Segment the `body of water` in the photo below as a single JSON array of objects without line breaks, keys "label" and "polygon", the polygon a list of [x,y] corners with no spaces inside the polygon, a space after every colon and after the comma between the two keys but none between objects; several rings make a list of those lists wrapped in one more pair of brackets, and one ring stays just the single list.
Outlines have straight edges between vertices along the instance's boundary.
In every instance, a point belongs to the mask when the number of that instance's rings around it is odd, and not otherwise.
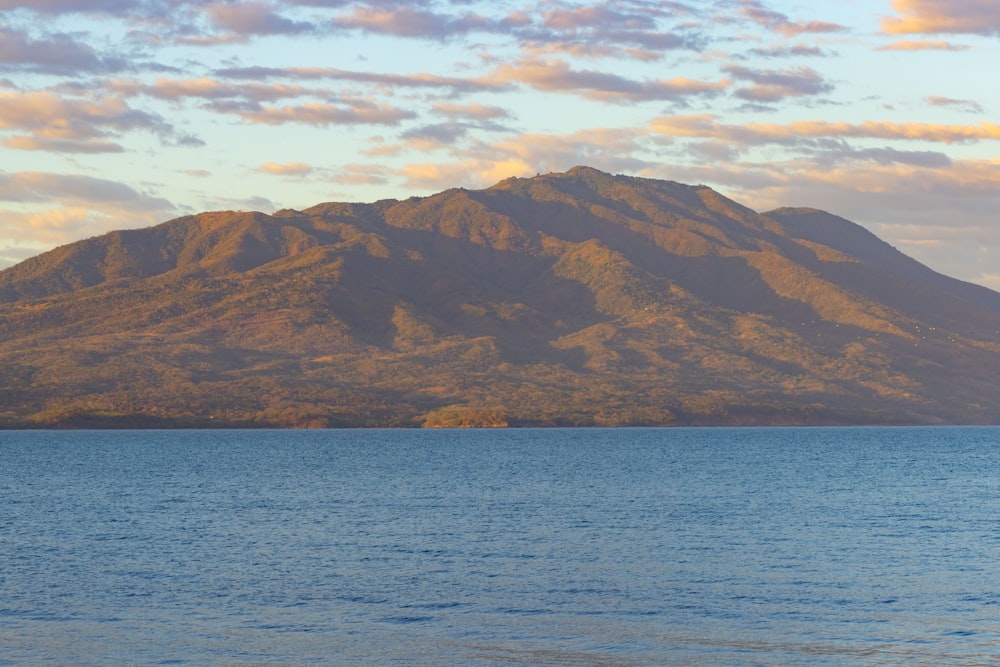
[{"label": "body of water", "polygon": [[601,665],[963,665],[1000,664],[1000,428],[762,428],[758,429],[575,429],[472,431],[194,431],[0,432],[0,665]]}]

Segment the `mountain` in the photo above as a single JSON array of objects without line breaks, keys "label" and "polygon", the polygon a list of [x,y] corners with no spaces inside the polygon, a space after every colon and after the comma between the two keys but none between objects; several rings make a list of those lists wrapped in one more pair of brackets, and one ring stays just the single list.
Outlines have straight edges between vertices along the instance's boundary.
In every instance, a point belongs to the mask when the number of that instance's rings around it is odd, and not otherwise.
[{"label": "mountain", "polygon": [[782,209],[760,214],[702,186],[613,175],[580,166],[567,172],[503,181],[485,190],[452,189],[426,198],[358,203],[326,203],[301,211],[204,213],[141,229],[119,231],[67,245],[0,272],[0,424],[7,426],[377,426],[992,423],[1000,422],[1000,293],[934,273],[850,221],[813,209]]}]

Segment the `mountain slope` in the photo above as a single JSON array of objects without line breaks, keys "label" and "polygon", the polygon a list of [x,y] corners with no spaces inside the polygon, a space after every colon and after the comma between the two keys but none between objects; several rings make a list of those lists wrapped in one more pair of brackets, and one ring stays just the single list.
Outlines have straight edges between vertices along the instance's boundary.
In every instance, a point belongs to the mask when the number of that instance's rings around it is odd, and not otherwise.
[{"label": "mountain slope", "polygon": [[0,272],[0,420],[9,425],[263,425],[284,426],[539,424],[995,423],[1000,417],[1000,294],[934,273],[848,221],[810,209],[781,209],[762,216],[705,187],[612,175],[581,166],[566,173],[504,181],[484,191],[449,190],[430,197],[365,204],[327,203],[300,212],[199,214],[145,229],[115,232],[54,250]]}]

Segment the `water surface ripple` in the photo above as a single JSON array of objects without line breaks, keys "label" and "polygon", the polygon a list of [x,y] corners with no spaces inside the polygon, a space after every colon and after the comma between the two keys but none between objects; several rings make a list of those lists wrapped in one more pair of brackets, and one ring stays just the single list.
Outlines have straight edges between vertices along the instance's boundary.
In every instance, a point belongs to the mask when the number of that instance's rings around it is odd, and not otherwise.
[{"label": "water surface ripple", "polygon": [[0,665],[572,665],[576,666],[931,665],[975,666],[1000,664],[1000,428],[790,428],[786,429],[584,429],[476,431],[208,431],[0,432]]}]

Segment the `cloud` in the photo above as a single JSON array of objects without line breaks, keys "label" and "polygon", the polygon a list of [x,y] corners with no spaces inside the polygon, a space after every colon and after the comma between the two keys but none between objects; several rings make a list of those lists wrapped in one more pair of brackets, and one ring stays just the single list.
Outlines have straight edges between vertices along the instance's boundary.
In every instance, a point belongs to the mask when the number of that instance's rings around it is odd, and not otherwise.
[{"label": "cloud", "polygon": [[478,78],[448,77],[425,73],[405,74],[392,74],[346,70],[335,68],[309,67],[299,67],[277,68],[258,66],[217,69],[214,74],[223,78],[241,80],[255,80],[259,81],[273,79],[310,80],[344,80],[384,87],[388,92],[398,88],[438,88],[447,89],[456,94],[508,90],[513,86],[508,82]]},{"label": "cloud", "polygon": [[775,46],[767,48],[755,48],[750,50],[750,54],[757,57],[768,58],[812,57],[825,57],[829,54],[818,47],[801,44],[795,44],[788,46]]},{"label": "cloud", "polygon": [[970,113],[980,114],[984,113],[984,109],[981,104],[972,100],[950,98],[940,96],[930,95],[925,98],[930,106],[951,108]]},{"label": "cloud", "polygon": [[727,142],[712,140],[713,141],[693,142],[686,146],[686,152],[700,161],[723,162],[734,162],[739,158],[740,150],[735,146]]},{"label": "cloud", "polygon": [[113,203],[134,211],[165,210],[174,209],[173,205],[165,199],[142,194],[129,186],[115,181],[74,174],[59,174],[43,172],[0,172],[0,201],[17,202],[42,202],[54,200],[62,201],[96,203]]},{"label": "cloud", "polygon": [[662,58],[662,53],[635,49],[623,49],[616,46],[589,41],[569,42],[552,40],[544,42],[529,42],[521,45],[521,54],[530,57],[565,56],[584,59],[618,58],[625,57],[643,61],[654,61]]},{"label": "cloud", "polygon": [[125,151],[124,147],[117,143],[109,141],[89,140],[57,139],[26,135],[15,135],[0,140],[0,145],[16,150],[31,151],[43,151],[59,153],[78,153],[82,154],[113,153],[121,153]]},{"label": "cloud", "polygon": [[[557,2],[541,3],[533,11],[513,11],[504,16],[492,17],[470,12],[449,14],[432,11],[415,3],[388,2],[354,5],[349,11],[336,15],[333,22],[336,29],[353,30],[398,37],[445,41],[457,36],[478,32],[509,37],[523,49],[536,52],[588,52],[593,55],[634,57],[647,60],[659,58],[662,51],[677,49],[701,49],[703,41],[699,36],[663,30],[658,24],[658,18],[673,18],[693,11],[680,3],[606,2],[577,5]],[[454,6],[471,3],[455,2]]]},{"label": "cloud", "polygon": [[116,72],[127,68],[128,64],[124,59],[100,55],[91,47],[78,41],[69,35],[60,33],[52,34],[42,38],[34,39],[24,33],[0,25],[0,69],[60,75],[72,75],[86,72],[93,73]]},{"label": "cloud", "polygon": [[36,247],[26,247],[23,245],[7,245],[0,248],[0,269],[4,269],[39,253],[42,248]]},{"label": "cloud", "polygon": [[996,291],[1000,292],[1000,274],[991,272],[989,273],[984,273],[979,275],[974,281]]},{"label": "cloud", "polygon": [[317,28],[312,23],[292,20],[277,14],[270,5],[257,2],[242,2],[238,4],[216,3],[206,6],[205,11],[214,26],[239,35],[291,35],[312,32]]},{"label": "cloud", "polygon": [[614,74],[589,70],[575,70],[562,60],[545,60],[530,58],[515,63],[502,65],[495,69],[491,76],[491,80],[520,82],[541,91],[577,94],[587,98],[606,102],[629,101],[681,101],[690,96],[715,96],[726,90],[729,85],[729,80],[703,81],[679,77],[668,79],[636,81]]},{"label": "cloud", "polygon": [[416,117],[415,113],[389,105],[381,105],[367,100],[357,99],[349,99],[337,104],[322,102],[308,102],[298,105],[288,105],[280,107],[266,107],[254,102],[245,103],[224,101],[214,102],[205,107],[219,113],[234,114],[249,122],[257,124],[278,125],[289,123],[296,123],[319,126],[368,124],[381,125],[396,125],[403,120]]},{"label": "cloud", "polygon": [[165,138],[164,143],[166,145],[173,146],[199,148],[207,145],[205,141],[194,135],[188,134],[184,134]]},{"label": "cloud", "polygon": [[[198,44],[200,39],[205,44],[229,41],[244,41],[246,35],[298,34],[316,29],[312,23],[291,20],[275,10],[282,6],[338,7],[348,3],[331,0],[273,0],[269,2],[239,2],[225,0],[0,0],[0,9],[20,9],[38,14],[112,16],[123,18],[135,27],[145,24],[156,26],[155,33],[146,34],[139,32],[130,33],[130,37],[142,36],[151,42],[162,43],[174,38],[179,43]],[[204,16],[212,26],[231,32],[228,36],[211,36],[204,34],[195,25],[198,16]]]},{"label": "cloud", "polygon": [[[476,169],[481,164],[477,163],[420,163],[418,164],[409,164],[398,170],[398,174],[404,178],[406,187],[428,190],[437,190],[454,186],[480,187],[486,184],[478,178]],[[492,168],[496,170],[501,170],[505,177],[513,175],[526,175],[523,164],[517,163],[512,166],[495,162]]]},{"label": "cloud", "polygon": [[872,162],[883,165],[902,164],[922,167],[930,169],[940,169],[952,166],[952,160],[947,154],[936,151],[907,151],[887,147],[855,149],[845,145],[838,145],[832,146],[826,145],[812,155],[816,164],[831,166],[848,162]]},{"label": "cloud", "polygon": [[724,68],[726,72],[738,80],[749,81],[751,85],[736,90],[734,94],[740,98],[756,102],[774,102],[790,97],[809,96],[832,92],[833,86],[825,81],[819,73],[809,67],[802,67],[786,70],[755,70],[741,66],[731,65]]},{"label": "cloud", "polygon": [[295,5],[315,7],[334,8],[338,8],[352,3],[355,0],[285,0],[290,4]]},{"label": "cloud", "polygon": [[830,33],[848,31],[845,26],[829,22],[811,21],[805,23],[792,21],[784,14],[767,8],[760,2],[756,0],[740,0],[738,13],[759,25],[788,37],[794,37],[806,33]]},{"label": "cloud", "polygon": [[898,17],[885,17],[882,22],[882,31],[887,34],[973,34],[993,36],[1000,35],[1000,4],[987,0],[893,0],[892,6]]},{"label": "cloud", "polygon": [[374,157],[398,155],[408,150],[417,151],[424,153],[452,146],[456,144],[468,135],[469,125],[453,121],[442,123],[425,125],[409,129],[400,135],[401,143],[378,145],[365,151],[366,155]]},{"label": "cloud", "polygon": [[882,51],[911,51],[930,50],[953,51],[965,51],[971,47],[964,45],[958,45],[942,40],[900,40],[878,48],[875,50]]},{"label": "cloud", "polygon": [[434,103],[432,108],[434,113],[445,116],[483,121],[504,118],[510,118],[510,113],[504,109],[496,106],[484,105],[479,103],[461,104],[444,102]]},{"label": "cloud", "polygon": [[309,164],[298,162],[291,162],[282,164],[271,162],[265,162],[258,167],[257,171],[274,175],[285,176],[304,176],[309,174],[313,171],[313,167]]},{"label": "cloud", "polygon": [[466,135],[468,130],[464,125],[453,122],[427,125],[408,130],[401,135],[402,139],[412,142],[417,142],[426,148],[431,148],[437,145],[444,145],[453,144]]},{"label": "cloud", "polygon": [[[121,80],[109,82],[107,88],[123,95],[144,95],[175,102],[190,98],[206,100],[202,108],[216,113],[236,115],[251,123],[274,125],[297,123],[320,126],[368,124],[395,125],[403,120],[416,117],[415,113],[390,105],[377,103],[366,98],[350,97],[338,97],[329,91],[310,89],[294,84],[249,82],[233,83],[206,77],[195,79],[174,79],[160,78],[150,85],[134,80]],[[261,103],[306,96],[321,96],[325,101],[310,101],[295,105],[267,106]]]},{"label": "cloud", "polygon": [[[782,206],[808,205],[825,209],[860,222],[879,222],[921,226],[948,225],[952,230],[982,224],[993,225],[996,207],[1000,201],[1000,162],[984,160],[954,160],[948,168],[929,168],[920,165],[870,162],[833,167],[806,160],[756,164],[750,163],[664,167],[672,176],[691,181],[717,184],[730,189],[734,187],[744,194],[739,196],[759,211]],[[943,211],[951,211],[956,215],[943,215]]]},{"label": "cloud", "polygon": [[167,199],[138,191],[124,183],[81,175],[23,171],[25,172],[0,172],[0,201],[7,204],[0,209],[0,231],[18,240],[19,245],[43,244],[48,245],[62,243],[114,229],[129,228],[160,222],[176,210],[173,204]]},{"label": "cloud", "polygon": [[166,138],[173,136],[173,128],[158,116],[131,108],[121,98],[108,96],[94,101],[59,96],[53,93],[40,91],[24,92],[0,92],[0,130],[28,132],[3,141],[7,147],[34,150],[60,150],[70,152],[120,152],[121,146],[108,140],[130,131],[141,130],[150,131]]},{"label": "cloud", "polygon": [[459,185],[472,188],[487,187],[510,176],[530,176],[551,171],[562,171],[579,164],[585,164],[612,172],[623,172],[649,169],[651,164],[634,156],[647,141],[645,136],[627,130],[604,128],[590,128],[576,132],[558,135],[529,133],[510,137],[494,143],[477,143],[454,152],[455,161],[450,163],[415,163],[407,165],[398,172],[408,187],[435,190]]},{"label": "cloud", "polygon": [[[38,211],[0,210],[2,217],[0,224],[0,232],[16,237],[19,243],[38,244],[44,247],[59,244],[85,236],[93,235],[108,228],[102,225],[95,225],[95,217],[89,209],[83,207],[62,206]],[[41,248],[36,248],[32,254],[36,254]]]},{"label": "cloud", "polygon": [[[619,3],[596,3],[585,5],[557,5],[542,12],[542,27],[545,31],[522,32],[522,36],[530,43],[549,43],[552,47],[566,52],[579,53],[581,48],[589,49],[592,54],[615,55],[627,54],[644,59],[653,59],[659,57],[659,52],[676,49],[701,49],[702,39],[680,33],[661,30],[656,18],[672,12],[650,10],[650,5]],[[632,45],[640,48],[636,51],[621,50],[622,45]]]},{"label": "cloud", "polygon": [[0,9],[10,10],[19,9],[25,9],[40,13],[89,13],[125,15],[142,7],[142,0],[0,0]]},{"label": "cloud", "polygon": [[330,180],[337,183],[349,185],[383,185],[389,183],[390,179],[390,172],[386,167],[378,165],[354,163],[343,166],[332,176]]},{"label": "cloud", "polygon": [[175,44],[199,47],[211,47],[246,44],[252,37],[270,37],[279,36],[290,37],[322,33],[321,26],[307,20],[296,20],[276,10],[287,4],[287,0],[236,2],[225,0],[211,2],[206,0],[174,0],[179,7],[188,6],[188,11],[180,12],[181,18],[162,16],[157,17],[152,23],[160,29],[146,36],[148,41],[155,42],[164,38],[164,32]]},{"label": "cloud", "polygon": [[178,101],[185,98],[216,99],[240,98],[258,101],[271,101],[308,95],[314,92],[300,86],[285,84],[269,84],[251,83],[233,84],[220,82],[209,77],[203,77],[196,79],[178,79],[158,78],[153,84],[146,84],[133,80],[119,80],[108,82],[105,86],[110,90],[128,96],[141,94],[163,100]]},{"label": "cloud", "polygon": [[184,34],[177,35],[174,39],[175,44],[181,46],[187,46],[205,48],[209,48],[230,45],[242,45],[249,41],[247,36],[235,33],[210,34],[192,30]]},{"label": "cloud", "polygon": [[954,125],[923,123],[903,123],[880,121],[866,121],[862,123],[835,122],[814,120],[810,121],[797,121],[785,124],[769,123],[752,123],[741,125],[719,123],[714,114],[697,114],[661,117],[653,120],[649,126],[652,131],[669,136],[709,138],[747,145],[780,144],[800,144],[805,140],[819,138],[868,138],[946,143],[969,143],[984,140],[1000,140],[1000,125],[989,123],[978,123],[974,125]]},{"label": "cloud", "polygon": [[470,14],[454,17],[414,8],[407,5],[399,4],[386,8],[380,8],[368,6],[355,6],[350,13],[340,14],[334,17],[334,25],[340,29],[352,30],[410,38],[425,38],[443,40],[455,35],[467,33],[474,30],[496,31],[504,24],[499,25],[483,16]]},{"label": "cloud", "polygon": [[543,13],[543,25],[548,28],[562,31],[571,32],[587,29],[604,28],[612,26],[622,29],[653,29],[657,26],[655,20],[648,14],[624,11],[627,5],[617,6],[612,6],[606,3],[569,6],[558,6],[554,9],[548,10]]},{"label": "cloud", "polygon": [[415,151],[426,152],[454,146],[468,137],[472,128],[492,132],[512,132],[510,128],[498,123],[494,119],[509,118],[509,113],[502,108],[474,103],[464,105],[446,102],[440,102],[433,105],[432,110],[434,114],[444,116],[448,119],[444,122],[427,124],[411,128],[400,134],[400,143],[386,144],[380,137],[377,145],[365,151],[366,155],[373,157],[398,155],[406,151]]},{"label": "cloud", "polygon": [[273,212],[286,207],[278,204],[268,197],[260,195],[238,196],[227,196],[216,192],[205,197],[201,210],[253,211]]}]

